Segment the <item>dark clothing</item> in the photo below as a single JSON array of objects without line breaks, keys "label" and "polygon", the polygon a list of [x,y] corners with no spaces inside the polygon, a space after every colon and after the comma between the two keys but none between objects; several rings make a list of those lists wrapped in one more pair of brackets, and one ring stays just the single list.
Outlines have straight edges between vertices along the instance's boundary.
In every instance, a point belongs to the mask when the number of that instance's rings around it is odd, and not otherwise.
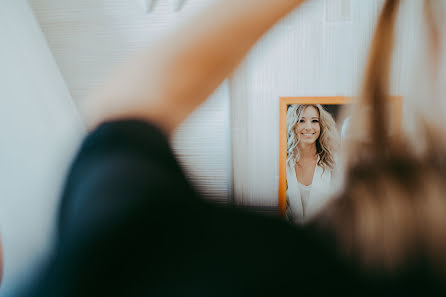
[{"label": "dark clothing", "polygon": [[157,128],[144,122],[130,120],[104,124],[88,136],[72,166],[62,198],[58,242],[53,256],[31,287],[22,296],[252,296],[285,296],[332,295],[340,293],[351,295],[389,295],[397,293],[418,293],[404,281],[365,277],[351,264],[339,257],[333,241],[318,231],[294,227],[279,219],[253,214],[246,210],[214,205],[201,199],[188,182],[173,155],[166,138]]}]

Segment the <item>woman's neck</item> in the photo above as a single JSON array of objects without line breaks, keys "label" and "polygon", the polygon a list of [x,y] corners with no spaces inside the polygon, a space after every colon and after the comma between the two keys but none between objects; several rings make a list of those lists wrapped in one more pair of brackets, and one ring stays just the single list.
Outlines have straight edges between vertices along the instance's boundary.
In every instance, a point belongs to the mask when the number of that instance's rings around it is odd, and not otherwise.
[{"label": "woman's neck", "polygon": [[305,144],[299,145],[300,157],[306,159],[311,159],[316,158],[317,154],[316,145],[315,143],[311,144]]}]

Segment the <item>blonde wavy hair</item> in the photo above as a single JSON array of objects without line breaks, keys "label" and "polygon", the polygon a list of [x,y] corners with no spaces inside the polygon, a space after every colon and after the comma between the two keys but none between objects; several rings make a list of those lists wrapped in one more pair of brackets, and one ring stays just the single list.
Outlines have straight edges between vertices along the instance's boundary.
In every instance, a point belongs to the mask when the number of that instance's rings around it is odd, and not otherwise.
[{"label": "blonde wavy hair", "polygon": [[302,118],[305,109],[311,106],[315,108],[319,112],[320,135],[316,141],[316,150],[319,157],[318,165],[322,167],[324,170],[328,168],[334,169],[335,165],[335,158],[334,156],[337,150],[339,143],[339,134],[336,127],[336,124],[332,116],[319,104],[312,104],[308,105],[302,104],[289,105],[287,112],[287,165],[292,168],[300,159],[300,153],[298,145],[300,141],[300,137],[295,132],[295,127]]}]

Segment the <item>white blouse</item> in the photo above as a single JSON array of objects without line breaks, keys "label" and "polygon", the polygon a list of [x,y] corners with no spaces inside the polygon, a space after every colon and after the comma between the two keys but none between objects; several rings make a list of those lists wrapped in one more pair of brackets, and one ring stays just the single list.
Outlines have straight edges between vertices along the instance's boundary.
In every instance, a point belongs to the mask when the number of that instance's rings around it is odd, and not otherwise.
[{"label": "white blouse", "polygon": [[290,167],[287,164],[287,189],[286,193],[287,199],[287,208],[286,213],[288,220],[294,223],[301,224],[306,222],[322,208],[328,201],[328,199],[333,192],[334,188],[331,184],[332,178],[332,171],[326,168],[325,170],[317,164],[314,172],[312,184],[308,186],[301,184],[297,179],[295,169]]},{"label": "white blouse", "polygon": [[310,195],[311,188],[312,184],[311,184],[307,186],[297,181],[298,188],[300,192],[302,207],[303,212],[303,216],[305,217],[309,199]]}]

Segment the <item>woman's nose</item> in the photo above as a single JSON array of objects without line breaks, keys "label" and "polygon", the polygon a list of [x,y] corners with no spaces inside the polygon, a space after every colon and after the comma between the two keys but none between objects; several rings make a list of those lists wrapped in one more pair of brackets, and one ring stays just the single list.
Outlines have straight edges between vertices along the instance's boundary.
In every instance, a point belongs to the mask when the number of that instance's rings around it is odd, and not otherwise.
[{"label": "woman's nose", "polygon": [[305,131],[306,130],[308,130],[312,129],[312,126],[310,122],[306,122],[304,126]]}]

